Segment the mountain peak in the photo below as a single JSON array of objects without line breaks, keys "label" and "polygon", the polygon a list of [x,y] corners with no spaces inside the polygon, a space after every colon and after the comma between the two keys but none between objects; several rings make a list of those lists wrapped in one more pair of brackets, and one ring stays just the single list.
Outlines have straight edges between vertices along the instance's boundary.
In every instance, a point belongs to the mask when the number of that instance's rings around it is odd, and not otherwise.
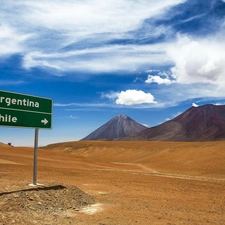
[{"label": "mountain peak", "polygon": [[146,129],[146,127],[145,126],[138,123],[129,117],[125,115],[118,115],[100,127],[84,138],[81,140],[109,140],[121,138],[127,136],[132,135]]},{"label": "mountain peak", "polygon": [[130,118],[128,116],[121,114],[115,117],[116,118],[121,118],[125,119]]},{"label": "mountain peak", "polygon": [[202,106],[196,107],[192,106],[187,110],[173,119],[162,124],[145,130],[137,134],[132,137],[127,137],[126,140],[137,140],[172,141],[206,141],[225,140],[225,105],[218,105],[208,104]]}]

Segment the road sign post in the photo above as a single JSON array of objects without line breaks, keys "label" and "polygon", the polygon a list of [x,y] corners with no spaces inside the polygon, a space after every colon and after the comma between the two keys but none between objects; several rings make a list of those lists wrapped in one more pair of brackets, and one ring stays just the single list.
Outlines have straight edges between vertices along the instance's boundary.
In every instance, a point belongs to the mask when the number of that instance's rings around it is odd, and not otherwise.
[{"label": "road sign post", "polygon": [[9,92],[0,90],[0,126],[24,127],[25,128],[35,128],[34,153],[33,177],[33,182],[32,187],[37,185],[36,179],[37,181],[37,164],[38,142],[38,128],[45,129],[51,129],[52,125],[52,101],[51,99],[34,96],[17,93]]},{"label": "road sign post", "polygon": [[33,171],[33,185],[37,185],[37,164],[38,148],[38,131],[39,131],[36,127],[35,131],[34,146],[34,156]]}]

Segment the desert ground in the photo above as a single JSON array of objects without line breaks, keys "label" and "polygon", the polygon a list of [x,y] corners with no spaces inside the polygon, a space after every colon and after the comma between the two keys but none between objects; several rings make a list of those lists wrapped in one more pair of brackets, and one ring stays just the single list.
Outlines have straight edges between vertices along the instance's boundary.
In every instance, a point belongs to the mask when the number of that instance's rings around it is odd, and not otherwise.
[{"label": "desert ground", "polygon": [[38,149],[38,160],[37,181],[40,186],[31,186],[33,177],[33,148],[23,147],[14,147],[3,144],[0,145],[0,225],[23,224],[49,224],[108,225],[131,225],[135,224],[166,225],[174,225],[225,224],[225,142],[177,142],[135,142],[77,141],[71,142],[54,144]]}]

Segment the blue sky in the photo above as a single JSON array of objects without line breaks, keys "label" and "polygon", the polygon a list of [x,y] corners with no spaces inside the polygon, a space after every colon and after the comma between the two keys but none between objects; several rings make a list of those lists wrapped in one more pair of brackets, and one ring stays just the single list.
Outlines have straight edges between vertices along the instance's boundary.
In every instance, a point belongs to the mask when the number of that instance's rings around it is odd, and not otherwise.
[{"label": "blue sky", "polygon": [[[52,143],[77,140],[81,139],[114,117],[120,114],[125,114],[140,123],[152,127],[173,118],[193,105],[214,104],[224,104],[225,90],[225,0],[219,0],[87,0],[16,0],[0,0],[0,89],[8,91],[50,98],[54,101],[52,130],[39,130],[39,145],[44,145]],[[11,143],[16,146],[20,145],[33,146],[35,129],[0,127],[0,142]]]}]

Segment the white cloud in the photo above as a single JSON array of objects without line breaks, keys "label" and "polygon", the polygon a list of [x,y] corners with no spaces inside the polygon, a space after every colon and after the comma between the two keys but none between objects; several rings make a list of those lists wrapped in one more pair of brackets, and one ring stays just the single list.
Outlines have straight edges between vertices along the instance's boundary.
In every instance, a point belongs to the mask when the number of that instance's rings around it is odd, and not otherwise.
[{"label": "white cloud", "polygon": [[70,0],[47,0],[49,1],[41,0],[37,1],[33,0],[28,1],[26,0],[22,0],[15,2],[11,1],[2,5],[20,14],[14,16],[18,17],[19,16],[25,24],[30,27],[42,27],[53,30],[58,30],[71,31],[71,34],[82,35],[93,33],[111,32],[115,33],[126,32],[135,29],[145,19],[156,15],[168,7],[184,1],[185,0],[161,0],[157,1],[151,0],[130,1],[122,0],[94,0],[90,1]]},{"label": "white cloud", "polygon": [[[140,67],[149,63],[153,65],[161,63],[168,64],[168,58],[165,54],[165,45],[136,46],[136,45],[125,46],[121,48],[114,46],[103,48],[98,46],[110,40],[121,38],[129,38],[129,31],[134,31],[141,25],[143,21],[159,14],[170,7],[186,0],[160,0],[156,2],[155,0],[142,0],[138,1],[130,0],[95,0],[91,1],[69,0],[38,0],[40,1],[32,0],[8,1],[0,0],[0,18],[2,24],[7,24],[7,28],[0,33],[5,34],[4,38],[0,38],[0,48],[1,52],[9,54],[20,53],[24,55],[24,67],[28,69],[34,67],[40,67],[64,71],[82,70],[95,72],[125,70],[135,70]],[[85,50],[71,50],[70,45],[80,47],[80,42],[90,44],[91,48],[85,47]],[[159,32],[157,28],[155,32]]]},{"label": "white cloud", "polygon": [[78,119],[78,117],[70,115],[69,118],[74,119]]},{"label": "white cloud", "polygon": [[2,79],[1,81],[0,79],[0,84],[1,86],[14,85],[20,85],[26,83],[26,81],[20,80],[10,80]]},{"label": "white cloud", "polygon": [[158,102],[154,101],[154,96],[150,93],[146,93],[140,90],[127,90],[125,91],[121,91],[118,95],[118,97],[116,101],[116,104],[127,105],[143,104],[148,103],[156,103]]},{"label": "white cloud", "polygon": [[[74,107],[72,106],[81,107],[109,107],[112,105],[107,104],[109,105],[102,103],[92,103],[94,104],[90,103],[54,103],[53,106],[56,107]],[[72,110],[67,110],[70,111]]]},{"label": "white cloud", "polygon": [[195,103],[192,103],[193,108],[194,107],[198,107],[199,106]]},{"label": "white cloud", "polygon": [[1,24],[0,22],[0,31],[1,29],[0,36],[0,56],[5,56],[17,53],[24,51],[23,43],[29,38],[31,37],[31,35],[21,34],[15,29],[5,24]]},{"label": "white cloud", "polygon": [[213,104],[218,106],[221,105],[225,105],[225,103],[217,103]]},{"label": "white cloud", "polygon": [[173,77],[177,83],[191,84],[192,83],[209,83],[214,84],[218,86],[224,86],[225,84],[224,76],[225,72],[224,62],[225,60],[225,53],[223,49],[225,48],[225,41],[214,40],[213,38],[209,39],[197,40],[183,36],[177,38],[178,39],[177,43],[167,49],[168,56],[174,61],[175,65],[172,69]]},{"label": "white cloud", "polygon": [[54,118],[59,119],[77,119],[79,118],[71,115],[70,116],[56,117]]},{"label": "white cloud", "polygon": [[155,75],[148,75],[148,77],[146,81],[144,82],[149,83],[165,84],[168,85],[173,83],[173,81],[168,78],[163,78],[159,76]]},{"label": "white cloud", "polygon": [[107,93],[105,94],[103,93],[101,97],[110,99],[115,100],[117,97],[118,99],[119,93],[115,92],[109,92],[111,93]]},{"label": "white cloud", "polygon": [[163,63],[166,65],[172,63],[165,54],[161,52],[161,48],[166,48],[169,44],[157,44],[153,45],[138,46],[132,45],[121,46],[117,45],[102,47],[91,48],[82,50],[70,51],[62,53],[50,53],[50,54],[39,52],[33,52],[27,53],[24,57],[24,67],[28,69],[34,67],[42,67],[64,71],[73,71],[77,70],[86,71],[105,72],[114,71],[133,71],[143,66],[147,66],[150,62],[152,66],[153,65],[158,65]]},{"label": "white cloud", "polygon": [[175,82],[175,80],[171,77],[170,73],[172,72],[168,72],[162,71],[162,72],[159,70],[148,70],[145,72],[151,73],[148,76],[147,80],[145,80],[145,83],[156,83],[160,85],[163,84],[169,85]]}]

